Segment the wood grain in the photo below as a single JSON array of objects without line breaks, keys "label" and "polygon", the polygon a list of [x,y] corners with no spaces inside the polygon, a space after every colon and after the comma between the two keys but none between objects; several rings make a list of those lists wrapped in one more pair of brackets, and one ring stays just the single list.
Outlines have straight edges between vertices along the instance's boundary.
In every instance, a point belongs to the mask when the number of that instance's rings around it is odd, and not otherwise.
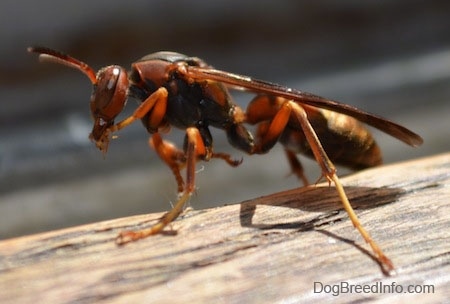
[{"label": "wood grain", "polygon": [[[221,207],[204,210],[187,211],[166,233],[123,246],[118,246],[113,242],[119,231],[151,225],[161,214],[140,215],[50,232],[0,241],[0,303],[187,303],[254,303],[343,302],[380,300],[397,302],[418,301],[422,303],[444,302],[450,298],[450,153],[440,155],[363,171],[342,179],[348,195],[362,223],[396,265],[397,275],[390,277],[383,275],[370,250],[353,227],[341,207],[334,188],[323,184],[306,188],[300,188]],[[374,291],[377,285],[396,286],[398,293],[379,292],[347,292],[342,288],[339,295],[323,292],[313,292],[321,285],[366,286]],[[409,285],[432,286],[434,293],[405,293]]]}]

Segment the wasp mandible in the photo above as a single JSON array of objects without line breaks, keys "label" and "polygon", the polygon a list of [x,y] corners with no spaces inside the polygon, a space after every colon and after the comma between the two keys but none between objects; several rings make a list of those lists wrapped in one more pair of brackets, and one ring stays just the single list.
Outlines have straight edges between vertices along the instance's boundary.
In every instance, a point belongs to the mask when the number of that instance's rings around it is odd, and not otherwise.
[{"label": "wasp mandible", "polygon": [[[360,122],[370,125],[412,146],[420,146],[423,141],[419,135],[396,123],[345,104],[305,92],[268,82],[215,69],[200,59],[173,52],[163,51],[148,55],[133,63],[129,72],[122,67],[115,65],[105,67],[96,72],[87,64],[61,52],[42,47],[32,47],[27,50],[39,54],[40,59],[60,63],[79,70],[89,78],[93,86],[90,108],[94,123],[90,138],[102,152],[106,154],[112,134],[126,127],[135,121],[140,119],[150,135],[149,144],[172,171],[177,181],[179,196],[172,209],[163,215],[156,224],[147,229],[121,232],[117,238],[117,243],[122,244],[159,233],[181,213],[185,204],[195,189],[195,168],[197,162],[219,158],[235,168],[242,160],[235,160],[228,154],[214,151],[210,126],[223,130],[232,146],[250,155],[267,153],[278,141],[283,145],[290,165],[294,172],[307,186],[308,182],[296,154],[301,153],[315,158],[321,169],[323,178],[334,184],[341,201],[353,224],[372,249],[376,258],[386,273],[394,270],[393,264],[359,222],[337,175],[334,162],[357,170],[378,165],[382,162],[380,149],[370,133]],[[232,101],[229,89],[238,89],[252,92],[256,95],[245,111]],[[186,131],[182,149],[161,137],[171,126]],[[129,96],[141,102],[132,115],[116,123],[115,119],[122,111]],[[256,132],[254,136],[247,130],[246,125],[256,125]],[[185,180],[181,174],[182,168],[186,170]]]}]

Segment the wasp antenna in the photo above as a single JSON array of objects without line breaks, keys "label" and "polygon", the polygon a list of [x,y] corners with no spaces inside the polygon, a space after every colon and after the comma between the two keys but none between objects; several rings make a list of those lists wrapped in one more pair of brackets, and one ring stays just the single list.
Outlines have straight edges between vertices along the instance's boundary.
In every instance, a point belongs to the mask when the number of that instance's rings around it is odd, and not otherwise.
[{"label": "wasp antenna", "polygon": [[80,70],[82,72],[91,80],[92,84],[97,84],[96,74],[94,70],[87,64],[81,61],[61,52],[51,49],[43,47],[30,47],[26,50],[31,53],[35,53],[39,54],[39,60],[42,62],[51,62],[61,64],[73,68]]}]

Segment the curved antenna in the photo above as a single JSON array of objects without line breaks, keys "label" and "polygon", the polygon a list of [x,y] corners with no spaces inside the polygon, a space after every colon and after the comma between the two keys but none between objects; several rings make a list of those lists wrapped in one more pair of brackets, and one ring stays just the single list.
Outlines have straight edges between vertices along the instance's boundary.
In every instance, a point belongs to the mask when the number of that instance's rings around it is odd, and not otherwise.
[{"label": "curved antenna", "polygon": [[67,66],[73,68],[77,69],[84,73],[90,80],[92,84],[96,84],[97,82],[96,76],[96,72],[87,64],[68,55],[55,50],[43,47],[30,47],[26,50],[31,53],[35,53],[39,54],[40,61],[47,61],[62,64]]}]

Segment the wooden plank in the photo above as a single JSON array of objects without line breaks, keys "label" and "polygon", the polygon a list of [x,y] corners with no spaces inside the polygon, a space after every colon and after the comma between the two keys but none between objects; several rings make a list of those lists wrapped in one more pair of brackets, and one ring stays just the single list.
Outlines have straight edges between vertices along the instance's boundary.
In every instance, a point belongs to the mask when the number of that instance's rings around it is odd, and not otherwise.
[{"label": "wooden plank", "polygon": [[[272,195],[212,209],[188,211],[172,225],[172,231],[123,246],[118,246],[113,242],[119,231],[151,225],[161,214],[141,215],[1,241],[0,303],[7,303],[170,303],[253,303],[342,302],[381,300],[387,302],[405,302],[413,300],[428,303],[444,302],[450,298],[450,243],[449,239],[450,189],[450,153],[367,170],[342,179],[351,202],[365,227],[396,265],[397,275],[390,277],[383,275],[370,250],[352,226],[341,206],[334,189],[324,184],[277,193]],[[409,294],[406,289],[416,287],[418,292]],[[371,290],[348,290],[350,285],[354,288],[366,288]],[[319,292],[322,285],[327,291]]]}]

